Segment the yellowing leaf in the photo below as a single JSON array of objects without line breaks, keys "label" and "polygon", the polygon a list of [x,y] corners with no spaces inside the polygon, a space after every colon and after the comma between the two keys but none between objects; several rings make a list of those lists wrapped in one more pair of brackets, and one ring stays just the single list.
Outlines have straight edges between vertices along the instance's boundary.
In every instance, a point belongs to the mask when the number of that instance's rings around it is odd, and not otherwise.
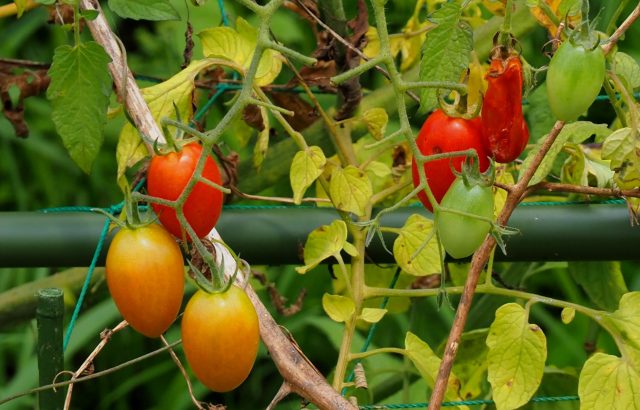
[{"label": "yellowing leaf", "polygon": [[496,312],[496,317],[490,328],[486,343],[489,348],[487,359],[488,363],[488,379],[492,387],[494,401],[498,410],[509,409],[514,409],[527,403],[538,388],[542,379],[547,352],[545,335],[537,325],[528,323],[528,315],[524,308],[515,303],[509,303],[500,307]]},{"label": "yellowing leaf", "polygon": [[326,159],[321,148],[313,145],[306,150],[297,152],[292,161],[290,172],[290,180],[293,193],[294,202],[299,205],[305,192],[310,185],[322,174]]},{"label": "yellowing leaf", "polygon": [[359,318],[369,323],[376,323],[380,321],[384,316],[387,312],[387,309],[373,308],[363,308],[363,309]]},{"label": "yellowing leaf", "polygon": [[361,216],[365,214],[366,208],[373,193],[371,182],[365,172],[353,166],[350,165],[343,169],[337,167],[331,176],[330,187],[330,193],[332,200],[337,208],[344,211],[353,213],[356,215]]},{"label": "yellowing leaf", "polygon": [[[194,79],[201,70],[217,63],[217,59],[194,60],[190,65],[169,79],[161,83],[141,90],[143,96],[154,118],[158,124],[163,117],[176,119],[174,103],[182,119],[190,119],[193,113],[192,104],[192,94],[195,86]],[[147,152],[137,131],[131,124],[126,123],[121,131],[117,147],[118,178],[125,174],[126,169],[134,165],[146,156]]]},{"label": "yellowing leaf", "polygon": [[372,108],[362,113],[362,119],[365,123],[367,127],[369,132],[376,140],[381,140],[384,136],[385,132],[388,121],[388,115],[383,108]]},{"label": "yellowing leaf", "polygon": [[322,299],[322,305],[324,310],[331,319],[337,322],[345,322],[349,321],[355,312],[355,304],[351,299],[344,296],[325,293]]},{"label": "yellowing leaf", "polygon": [[[423,341],[413,333],[407,332],[405,340],[405,345],[406,355],[412,362],[428,385],[433,388],[435,384],[435,380],[440,366],[441,360],[432,350],[427,343]],[[450,376],[445,394],[445,401],[456,401],[461,400],[459,393],[461,383],[458,377],[452,372]],[[467,409],[467,406],[457,406],[458,409]]]},{"label": "yellowing leaf", "polygon": [[484,77],[484,69],[476,57],[469,65],[469,77],[467,87],[468,87],[467,96],[467,103],[469,107],[476,106],[482,102],[482,97],[486,91],[487,87],[487,83]]},{"label": "yellowing leaf", "polygon": [[596,353],[587,360],[580,374],[578,390],[581,410],[640,410],[640,375],[636,366],[621,358],[603,353]]},{"label": "yellowing leaf", "polygon": [[254,147],[253,156],[253,164],[255,169],[259,170],[266,156],[269,144],[269,138],[271,129],[269,123],[269,117],[266,107],[259,107],[260,114],[262,118],[263,124],[262,130],[258,133],[258,137],[256,143]]},{"label": "yellowing leaf", "polygon": [[424,276],[441,272],[439,249],[435,238],[432,221],[417,214],[412,214],[406,221],[394,243],[393,250],[395,260],[406,273],[417,276]]},{"label": "yellowing leaf", "polygon": [[[237,69],[244,75],[249,68],[255,50],[257,45],[257,29],[242,18],[238,17],[236,23],[236,27],[237,31],[229,27],[223,26],[201,31],[198,35],[201,38],[203,46],[203,52],[206,57],[216,57],[225,59],[235,63]],[[264,51],[260,59],[255,78],[255,84],[258,86],[264,86],[272,83],[281,71],[282,63],[282,58],[279,52],[269,49]]]},{"label": "yellowing leaf", "polygon": [[635,139],[631,129],[632,128],[622,128],[615,131],[604,141],[602,148],[602,158],[611,161],[610,166],[614,170],[622,166],[627,156],[635,150]]},{"label": "yellowing leaf", "polygon": [[303,274],[312,269],[325,259],[331,256],[338,254],[345,246],[347,235],[347,228],[345,222],[341,220],[336,220],[328,225],[324,225],[310,233],[304,247],[304,258],[305,266],[295,268],[297,272]]},{"label": "yellowing leaf", "polygon": [[488,329],[478,329],[462,334],[453,370],[460,380],[462,385],[460,392],[460,396],[465,399],[471,399],[477,397],[483,393],[483,386],[485,383],[488,364],[486,360],[488,349],[485,342],[488,334]]}]

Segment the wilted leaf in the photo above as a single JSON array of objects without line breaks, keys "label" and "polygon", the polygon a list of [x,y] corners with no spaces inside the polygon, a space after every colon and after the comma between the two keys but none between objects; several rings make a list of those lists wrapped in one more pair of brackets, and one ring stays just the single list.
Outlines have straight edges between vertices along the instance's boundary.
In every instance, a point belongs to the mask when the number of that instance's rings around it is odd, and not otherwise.
[{"label": "wilted leaf", "polygon": [[393,250],[395,260],[405,272],[417,276],[424,276],[440,272],[441,270],[439,248],[434,234],[433,221],[425,218],[417,214],[413,214],[406,221],[394,243]]},{"label": "wilted leaf", "polygon": [[326,160],[323,152],[321,148],[316,146],[312,146],[307,150],[298,152],[294,157],[291,164],[290,176],[290,180],[293,192],[293,196],[295,204],[300,204],[305,192],[310,185],[322,174]]},{"label": "wilted leaf", "polygon": [[67,45],[56,48],[49,74],[51,82],[47,92],[47,98],[51,100],[53,108],[52,119],[65,147],[76,164],[86,173],[90,173],[94,161],[100,149],[103,139],[103,133],[111,89],[111,79],[108,69],[109,57],[101,46],[94,42],[85,42],[73,47]]},{"label": "wilted leaf", "polygon": [[545,335],[537,325],[528,323],[528,314],[523,307],[515,303],[509,303],[500,307],[496,312],[496,317],[490,328],[486,343],[489,348],[487,359],[488,363],[488,379],[491,384],[495,403],[498,410],[509,409],[514,409],[527,403],[538,388],[542,379],[547,353]]},{"label": "wilted leaf", "polygon": [[351,299],[340,295],[332,295],[325,293],[322,298],[322,305],[324,310],[331,319],[337,322],[345,322],[349,321],[355,312],[355,304]]},{"label": "wilted leaf", "polygon": [[640,87],[640,67],[634,58],[627,54],[622,52],[616,52],[614,58],[616,74],[623,80],[631,92],[636,88]]},{"label": "wilted leaf", "polygon": [[270,92],[269,94],[275,104],[294,113],[294,115],[286,117],[287,122],[297,131],[302,131],[314,123],[320,116],[317,110],[297,94],[290,92]]}]

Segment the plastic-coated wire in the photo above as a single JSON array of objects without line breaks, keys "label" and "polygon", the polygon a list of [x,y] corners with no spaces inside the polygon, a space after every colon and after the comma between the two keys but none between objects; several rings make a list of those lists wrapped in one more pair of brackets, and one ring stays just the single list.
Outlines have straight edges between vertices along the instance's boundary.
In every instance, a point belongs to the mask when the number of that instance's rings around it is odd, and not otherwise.
[{"label": "plastic-coated wire", "polygon": [[[367,351],[369,347],[377,329],[377,322],[373,323],[369,329],[367,337],[360,351],[361,353]],[[394,276],[391,281],[388,287],[391,289],[395,288],[397,282],[400,274],[401,269],[398,267],[395,272]],[[385,309],[389,301],[389,297],[385,295],[379,309]],[[355,368],[353,368],[346,382],[351,382],[355,376]],[[347,388],[343,388],[341,393],[343,396],[346,394]],[[358,363],[362,360],[358,360],[354,363]]]},{"label": "plastic-coated wire", "polygon": [[[418,402],[420,403],[398,404],[365,405],[359,406],[359,409],[364,410],[402,409],[427,408],[429,404],[428,402]],[[450,407],[467,405],[468,406],[474,406],[492,404],[496,403],[492,400],[468,400],[464,401],[456,401],[444,402],[440,405],[443,407]],[[529,402],[540,403],[544,403],[568,401],[578,401],[580,397],[573,395],[569,396],[539,397],[532,398]]]},{"label": "plastic-coated wire", "polygon": [[218,0],[218,5],[221,13],[223,25],[225,26],[229,26],[229,23],[226,11],[225,10],[224,4],[223,0]]}]

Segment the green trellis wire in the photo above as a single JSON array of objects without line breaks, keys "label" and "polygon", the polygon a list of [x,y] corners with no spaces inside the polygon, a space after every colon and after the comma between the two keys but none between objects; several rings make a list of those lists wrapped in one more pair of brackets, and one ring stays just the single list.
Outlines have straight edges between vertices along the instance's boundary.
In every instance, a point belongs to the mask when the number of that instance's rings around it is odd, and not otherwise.
[{"label": "green trellis wire", "polygon": [[[401,409],[426,408],[430,404],[427,402],[418,402],[420,403],[400,404],[363,405],[358,408],[364,410]],[[546,403],[570,401],[578,401],[580,396],[572,395],[567,396],[541,397],[534,397],[529,401],[533,403]],[[450,407],[467,405],[468,406],[472,406],[494,404],[494,400],[467,400],[463,401],[450,401],[441,403],[441,407]]]}]

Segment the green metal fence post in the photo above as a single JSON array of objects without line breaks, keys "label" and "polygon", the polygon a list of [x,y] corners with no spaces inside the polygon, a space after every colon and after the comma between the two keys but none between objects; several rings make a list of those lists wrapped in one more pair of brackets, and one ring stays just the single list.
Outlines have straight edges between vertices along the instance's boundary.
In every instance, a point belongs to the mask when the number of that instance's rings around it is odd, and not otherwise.
[{"label": "green metal fence post", "polygon": [[[56,376],[63,368],[63,316],[64,312],[63,291],[57,288],[39,289],[36,313],[38,333],[38,360],[39,380],[40,386],[51,384]],[[39,393],[39,410],[57,410],[63,408],[64,390],[54,391],[50,389]]]}]

